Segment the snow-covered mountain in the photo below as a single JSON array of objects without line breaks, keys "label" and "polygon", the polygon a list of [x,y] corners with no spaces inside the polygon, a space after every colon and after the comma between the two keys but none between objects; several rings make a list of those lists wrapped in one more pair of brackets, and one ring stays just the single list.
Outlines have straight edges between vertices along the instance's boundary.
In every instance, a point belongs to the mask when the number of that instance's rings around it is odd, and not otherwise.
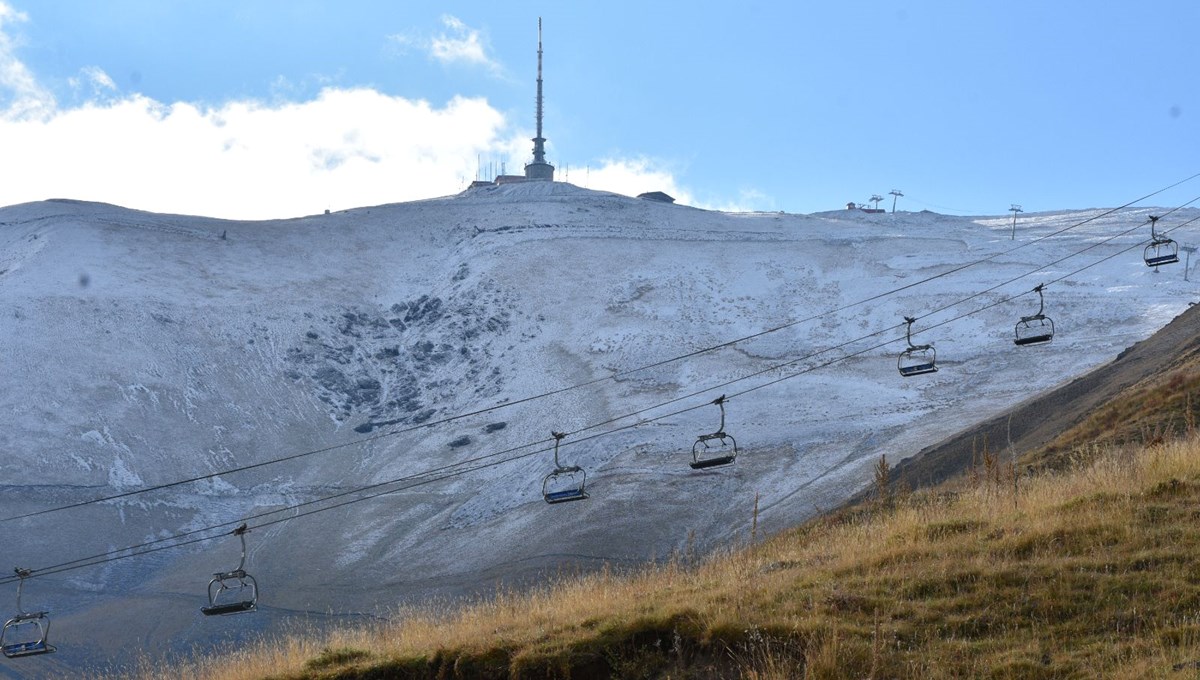
[{"label": "snow-covered mountain", "polygon": [[[0,519],[305,452],[293,461],[0,525],[0,563],[37,569],[498,453],[498,465],[251,531],[247,567],[263,587],[258,614],[209,620],[198,613],[210,574],[237,565],[237,539],[207,541],[27,581],[26,605],[51,609],[59,654],[0,664],[0,676],[24,677],[113,657],[133,642],[166,652],[305,619],[387,615],[398,604],[524,583],[563,568],[633,565],[693,546],[703,550],[746,539],[757,502],[759,529],[777,530],[834,505],[865,483],[881,453],[895,459],[1113,358],[1121,349],[1159,329],[1196,297],[1179,264],[1154,272],[1136,248],[1046,288],[1046,311],[1058,328],[1050,345],[1014,348],[1012,326],[1039,306],[1036,294],[1001,302],[1149,238],[1149,226],[1104,244],[1162,209],[1089,210],[1025,215],[1011,242],[1009,216],[966,218],[924,213],[726,214],[590,191],[561,182],[475,188],[452,197],[277,221],[235,222],[139,212],[108,205],[57,200],[0,208],[0,412],[4,413]],[[587,469],[589,501],[550,506],[541,501],[542,479],[554,465],[544,443],[552,430],[571,432],[638,412],[563,440],[562,461]],[[727,392],[725,429],[742,449],[736,465],[697,472],[687,467],[696,436],[717,429],[720,413],[706,403]],[[913,342],[935,344],[940,371],[905,379],[896,371],[904,315],[918,316]],[[610,375],[786,325],[752,340],[608,380]],[[508,402],[507,408],[399,434],[393,432]],[[694,406],[700,408],[591,439],[596,434]],[[1158,223],[1165,230],[1200,214],[1184,209]],[[846,309],[841,308],[943,273],[940,278]],[[1092,249],[1017,281],[1007,281],[1094,245]],[[16,605],[11,584],[0,595],[0,614]],[[770,385],[781,377],[841,357],[849,358]],[[774,372],[763,370],[833,348]],[[327,508],[318,502],[283,514]]]}]

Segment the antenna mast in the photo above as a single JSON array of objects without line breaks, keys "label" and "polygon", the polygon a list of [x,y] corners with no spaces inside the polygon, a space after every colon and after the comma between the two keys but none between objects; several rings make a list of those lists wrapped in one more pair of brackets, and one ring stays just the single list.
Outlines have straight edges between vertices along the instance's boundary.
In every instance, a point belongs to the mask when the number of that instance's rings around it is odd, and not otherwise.
[{"label": "antenna mast", "polygon": [[534,155],[534,162],[544,162],[543,113],[543,88],[542,65],[543,59],[542,36],[542,20],[539,16],[538,27],[538,59],[536,107],[536,133]]},{"label": "antenna mast", "polygon": [[533,160],[525,166],[525,175],[527,179],[538,179],[553,180],[554,167],[545,161],[545,156],[543,130],[543,89],[542,66],[543,55],[542,42],[542,24],[541,17],[539,17],[538,26],[538,59],[536,109],[536,136],[533,140]]}]

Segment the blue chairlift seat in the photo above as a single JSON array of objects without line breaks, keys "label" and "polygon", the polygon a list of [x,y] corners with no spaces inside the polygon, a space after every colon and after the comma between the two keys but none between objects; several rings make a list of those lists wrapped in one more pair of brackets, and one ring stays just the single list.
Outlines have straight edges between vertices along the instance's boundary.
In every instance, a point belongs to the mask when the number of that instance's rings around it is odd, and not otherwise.
[{"label": "blue chairlift seat", "polygon": [[543,480],[543,497],[547,503],[552,504],[589,499],[586,490],[586,472],[578,466],[558,467]]},{"label": "blue chairlift seat", "polygon": [[1156,223],[1159,217],[1155,216],[1150,216],[1152,242],[1144,250],[1144,260],[1148,267],[1157,267],[1163,265],[1176,263],[1179,261],[1178,254],[1179,246],[1177,242],[1164,235],[1159,235],[1156,230]]},{"label": "blue chairlift seat", "polygon": [[48,637],[50,622],[47,611],[31,612],[24,611],[21,602],[24,583],[26,578],[33,574],[33,570],[16,567],[14,572],[18,578],[17,599],[17,614],[5,622],[0,632],[0,651],[6,658],[15,658],[56,652],[56,648],[48,643]]},{"label": "blue chairlift seat", "polygon": [[1177,253],[1172,252],[1168,252],[1160,255],[1146,255],[1145,260],[1147,266],[1156,267],[1162,265],[1177,263],[1179,260]]},{"label": "blue chairlift seat", "polygon": [[583,474],[583,468],[572,467],[555,470],[542,481],[541,490],[541,496],[548,504],[565,503],[574,500],[583,500],[588,498],[588,493],[582,484],[576,486],[574,482],[567,486],[560,488],[554,488],[557,482],[567,479],[576,473]]},{"label": "blue chairlift seat", "polygon": [[549,504],[553,504],[583,500],[590,498],[586,492],[586,472],[580,466],[565,466],[561,464],[559,457],[559,444],[566,434],[558,432],[551,432],[555,440],[554,455],[555,469],[543,479],[543,499]]},{"label": "blue chairlift seat", "polygon": [[931,345],[913,346],[902,352],[898,360],[898,370],[903,377],[910,377],[935,372],[939,369],[936,364],[936,352]]},{"label": "blue chairlift seat", "polygon": [[[47,642],[49,627],[48,612],[32,612],[18,614],[6,622],[0,632],[0,650],[6,658],[16,658],[56,652],[56,648]],[[22,632],[28,633],[22,636]]]}]

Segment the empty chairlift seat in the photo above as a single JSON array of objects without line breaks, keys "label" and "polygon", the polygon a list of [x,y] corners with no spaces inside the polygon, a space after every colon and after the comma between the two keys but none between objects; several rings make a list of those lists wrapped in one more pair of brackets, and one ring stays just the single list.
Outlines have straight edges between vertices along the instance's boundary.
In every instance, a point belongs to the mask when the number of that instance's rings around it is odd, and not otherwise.
[{"label": "empty chairlift seat", "polygon": [[228,615],[255,611],[259,593],[256,579],[244,570],[246,554],[245,535],[249,530],[244,522],[231,533],[241,539],[241,558],[236,569],[225,572],[216,572],[208,585],[208,606],[202,607],[201,612],[207,616]]},{"label": "empty chairlift seat", "polygon": [[46,611],[32,612],[24,612],[21,602],[24,580],[34,572],[19,567],[14,570],[18,578],[17,601],[17,614],[5,622],[0,633],[0,650],[6,658],[16,658],[56,652],[56,648],[48,643],[50,620]]},{"label": "empty chairlift seat", "polygon": [[1014,343],[1018,346],[1024,346],[1047,343],[1053,339],[1054,333],[1054,321],[1043,314],[1044,309],[1043,284],[1040,284],[1032,290],[1039,294],[1039,309],[1036,314],[1022,317],[1017,323],[1014,330]]},{"label": "empty chairlift seat", "polygon": [[689,467],[697,470],[726,465],[733,463],[738,455],[738,450],[736,440],[724,431],[725,417],[724,404],[726,399],[724,394],[711,403],[720,407],[720,426],[716,432],[699,435],[692,448],[693,460]]},{"label": "empty chairlift seat", "polygon": [[565,466],[561,464],[559,457],[559,444],[566,434],[558,432],[551,432],[555,439],[554,454],[555,469],[543,479],[543,497],[546,503],[553,504],[574,501],[584,500],[589,497],[586,491],[586,473],[580,466]]},{"label": "empty chairlift seat", "polygon": [[1157,272],[1157,266],[1179,262],[1178,253],[1179,247],[1178,243],[1164,235],[1157,233],[1155,227],[1159,216],[1148,216],[1151,226],[1152,238],[1150,243],[1144,250],[1144,260],[1147,266],[1155,267]]},{"label": "empty chairlift seat", "polygon": [[934,372],[938,370],[936,363],[936,351],[931,344],[914,345],[911,340],[911,327],[916,319],[912,317],[904,317],[907,324],[906,335],[908,348],[899,355],[897,363],[899,372],[903,377],[910,377]]}]

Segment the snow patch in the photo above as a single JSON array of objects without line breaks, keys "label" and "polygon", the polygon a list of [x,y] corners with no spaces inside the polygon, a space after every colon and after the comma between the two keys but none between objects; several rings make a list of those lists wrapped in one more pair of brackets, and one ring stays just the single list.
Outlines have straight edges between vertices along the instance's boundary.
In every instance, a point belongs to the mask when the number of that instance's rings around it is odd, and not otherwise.
[{"label": "snow patch", "polygon": [[129,468],[123,459],[119,456],[114,458],[111,468],[109,470],[108,479],[109,485],[117,489],[125,489],[133,487],[144,486],[142,478]]}]

